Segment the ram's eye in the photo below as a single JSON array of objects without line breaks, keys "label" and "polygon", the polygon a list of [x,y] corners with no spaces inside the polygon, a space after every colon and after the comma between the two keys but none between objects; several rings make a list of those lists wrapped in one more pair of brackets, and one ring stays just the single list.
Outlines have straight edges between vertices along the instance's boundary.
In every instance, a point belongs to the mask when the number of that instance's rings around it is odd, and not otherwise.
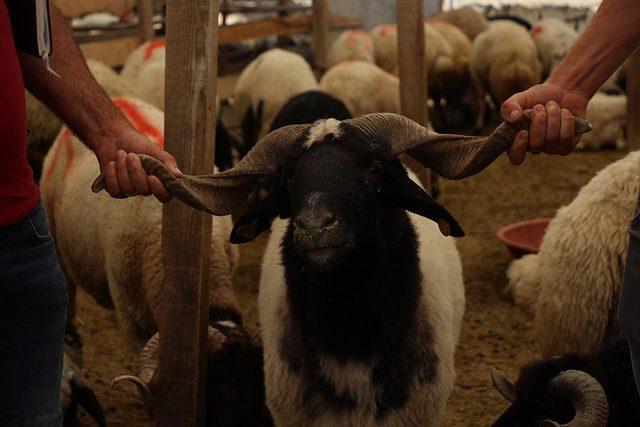
[{"label": "ram's eye", "polygon": [[372,187],[378,187],[380,179],[382,175],[382,163],[378,160],[374,160],[370,165],[368,169],[365,174],[365,180],[366,184]]}]

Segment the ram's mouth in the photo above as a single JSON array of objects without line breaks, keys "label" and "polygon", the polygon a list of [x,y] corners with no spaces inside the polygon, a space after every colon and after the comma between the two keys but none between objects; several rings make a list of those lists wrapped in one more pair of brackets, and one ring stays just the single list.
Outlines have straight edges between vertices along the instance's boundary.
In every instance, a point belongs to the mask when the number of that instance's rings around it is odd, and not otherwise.
[{"label": "ram's mouth", "polygon": [[328,271],[334,268],[346,254],[351,251],[351,245],[347,240],[339,243],[319,247],[309,248],[304,251],[303,257],[310,268],[320,271]]}]

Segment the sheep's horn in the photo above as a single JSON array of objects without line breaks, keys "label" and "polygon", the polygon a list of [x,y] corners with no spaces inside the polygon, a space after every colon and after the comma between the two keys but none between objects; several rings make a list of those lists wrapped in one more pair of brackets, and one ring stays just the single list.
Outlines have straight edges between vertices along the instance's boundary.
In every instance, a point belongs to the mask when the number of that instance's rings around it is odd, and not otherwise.
[{"label": "sheep's horn", "polygon": [[503,397],[511,403],[515,402],[517,398],[517,394],[515,386],[512,381],[508,379],[506,375],[500,370],[496,368],[491,368],[491,376],[492,382],[494,386]]},{"label": "sheep's horn", "polygon": [[[441,176],[450,179],[461,179],[479,173],[511,146],[515,137],[519,131],[529,128],[530,120],[527,113],[515,124],[504,122],[497,127],[492,134],[486,137],[439,134],[403,116],[390,113],[382,113],[370,114],[343,122],[352,126],[372,140],[388,144],[391,155],[396,156],[406,153]],[[574,117],[576,134],[591,131],[591,125],[584,119]]]},{"label": "sheep's horn", "polygon": [[147,384],[138,377],[134,375],[122,375],[113,379],[111,383],[111,388],[117,388],[118,385],[123,382],[129,382],[135,385],[138,391],[139,395],[144,404],[148,403],[151,396],[151,391],[149,385]]},{"label": "sheep's horn", "polygon": [[[193,176],[186,175],[180,178],[173,176],[167,168],[157,159],[143,155],[139,155],[144,169],[150,174],[155,175],[159,178],[170,193],[190,206],[217,216],[228,215],[244,204],[251,193],[257,186],[257,181],[265,175],[269,175],[275,173],[282,162],[286,157],[297,152],[302,153],[305,149],[303,145],[310,124],[287,126],[276,130],[261,139],[237,165],[226,171],[216,174]],[[97,193],[105,188],[103,175],[99,175],[93,183],[92,190]]]},{"label": "sheep's horn", "polygon": [[551,420],[544,420],[543,425],[550,427],[605,427],[607,424],[609,409],[607,398],[605,393],[599,382],[593,377],[584,371],[572,370],[568,370],[562,372],[551,381],[551,385],[557,392],[567,396],[571,401],[574,406],[575,412],[575,416],[573,420],[565,424],[561,424]]}]

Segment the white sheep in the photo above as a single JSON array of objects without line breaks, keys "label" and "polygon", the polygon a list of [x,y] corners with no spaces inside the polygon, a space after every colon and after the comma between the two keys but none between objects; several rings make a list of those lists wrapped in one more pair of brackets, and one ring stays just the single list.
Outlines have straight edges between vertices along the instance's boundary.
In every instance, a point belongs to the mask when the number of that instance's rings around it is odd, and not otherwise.
[{"label": "white sheep", "polygon": [[164,59],[159,59],[143,65],[135,77],[133,81],[138,90],[139,98],[161,110],[164,111],[165,107],[165,63]]},{"label": "white sheep", "polygon": [[529,255],[513,262],[508,270],[509,287],[515,302],[534,313],[534,335],[543,355],[548,356],[570,353],[588,354],[597,351],[609,335],[618,331],[616,316],[621,281],[627,250],[629,221],[633,215],[639,187],[638,163],[640,159],[640,152],[636,151],[604,168],[582,189],[570,204],[558,210],[544,237],[539,254]]},{"label": "white sheep", "polygon": [[[59,257],[72,295],[76,287],[82,287],[102,305],[115,307],[120,324],[133,348],[139,350],[156,331],[160,312],[160,294],[164,274],[161,245],[162,204],[152,197],[134,197],[116,201],[104,192],[95,195],[88,185],[100,171],[95,156],[71,133],[63,131],[45,160],[43,179],[50,179],[40,184],[50,223],[54,229]],[[210,316],[239,320],[239,309],[230,290],[232,272],[238,252],[227,243],[232,221],[227,217],[213,218],[211,250],[209,258],[211,271],[209,288]],[[136,126],[152,140],[162,146],[164,118],[162,112],[138,100],[116,99],[116,103]],[[73,322],[74,302],[72,298],[70,305],[69,321]]]},{"label": "white sheep", "polygon": [[442,40],[441,42],[440,55],[434,59],[440,63],[439,67],[433,66],[427,70],[431,73],[428,76],[430,82],[429,89],[436,92],[445,93],[457,93],[462,94],[468,86],[469,74],[469,59],[471,48],[471,43],[468,37],[459,29],[455,26],[446,22],[440,21],[431,21],[424,26],[427,33],[427,53],[429,53],[429,45],[433,46],[436,39],[435,35],[430,35],[430,32],[435,31],[440,34]]},{"label": "white sheep", "polygon": [[231,110],[235,123],[246,122],[242,129],[245,133],[245,143],[249,147],[253,146],[259,137],[268,133],[273,119],[290,98],[305,91],[317,90],[318,84],[315,76],[310,66],[301,55],[280,49],[272,49],[263,53],[250,63],[242,72],[233,90]]},{"label": "white sheep", "polygon": [[397,58],[397,29],[396,25],[390,24],[382,24],[372,29],[370,32],[374,47],[374,56],[376,64],[385,71],[392,72],[397,68],[398,59]]},{"label": "white sheep", "polygon": [[[39,180],[41,172],[42,161],[62,127],[63,123],[51,110],[34,96],[25,90],[26,108],[29,132],[27,138],[29,162],[34,172],[34,179]],[[112,69],[98,60],[87,59],[88,68],[98,83],[109,96],[137,96],[137,91],[134,86],[120,76]]]},{"label": "white sheep", "polygon": [[429,17],[429,21],[443,21],[452,24],[461,29],[470,40],[474,40],[477,36],[489,27],[489,22],[484,16],[471,7],[467,6],[459,9],[453,9],[435,14]]},{"label": "white sheep", "polygon": [[586,117],[593,127],[593,131],[582,136],[577,148],[595,150],[600,149],[604,146],[612,146],[616,149],[621,150],[626,148],[626,141],[625,132],[627,117],[627,99],[626,95],[609,95],[598,91],[588,103]]},{"label": "white sheep", "polygon": [[[470,59],[470,71],[475,84],[482,94],[489,94],[495,106],[498,107],[513,94],[525,90],[541,81],[541,65],[539,61],[537,48],[528,31],[521,25],[510,21],[500,20],[491,23],[488,29],[480,34],[473,42]],[[484,123],[484,110],[479,115],[476,127],[481,128]]]},{"label": "white sheep", "polygon": [[131,81],[135,80],[142,68],[146,65],[157,60],[161,60],[164,62],[166,55],[166,40],[162,39],[156,39],[142,44],[128,55],[123,65],[120,75],[125,78]]},{"label": "white sheep", "polygon": [[333,43],[327,54],[327,64],[329,68],[345,60],[359,60],[367,62],[374,63],[374,53],[373,40],[369,34],[361,30],[348,30],[341,33]]},{"label": "white sheep", "polygon": [[399,85],[399,79],[395,76],[370,63],[361,61],[345,61],[328,70],[320,81],[320,90],[329,94],[339,99],[343,102],[354,117],[375,112],[386,112],[401,113]]},{"label": "white sheep", "polygon": [[532,27],[531,32],[532,37],[536,44],[540,55],[543,76],[548,76],[559,64],[578,37],[577,31],[570,25],[558,18],[545,18],[538,22]]}]

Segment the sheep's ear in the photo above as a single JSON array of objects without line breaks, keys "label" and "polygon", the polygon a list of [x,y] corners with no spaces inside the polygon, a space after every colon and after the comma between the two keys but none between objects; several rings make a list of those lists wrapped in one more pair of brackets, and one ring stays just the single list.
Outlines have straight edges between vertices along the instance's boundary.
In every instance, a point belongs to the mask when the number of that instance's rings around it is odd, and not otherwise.
[{"label": "sheep's ear", "polygon": [[510,402],[513,403],[516,401],[517,395],[515,386],[511,380],[509,380],[503,372],[496,368],[491,368],[491,375],[492,381],[494,386],[503,397]]},{"label": "sheep's ear", "polygon": [[230,242],[234,244],[246,243],[254,239],[263,232],[269,229],[274,218],[278,216],[285,218],[289,216],[286,206],[287,206],[286,193],[282,185],[276,184],[265,198],[255,203],[245,211],[235,223],[230,235]]},{"label": "sheep's ear", "polygon": [[465,234],[455,218],[442,206],[432,198],[418,185],[403,173],[403,176],[392,180],[387,179],[383,185],[382,196],[387,203],[397,206],[421,216],[428,218],[437,223],[442,234],[446,236],[463,237]]}]

